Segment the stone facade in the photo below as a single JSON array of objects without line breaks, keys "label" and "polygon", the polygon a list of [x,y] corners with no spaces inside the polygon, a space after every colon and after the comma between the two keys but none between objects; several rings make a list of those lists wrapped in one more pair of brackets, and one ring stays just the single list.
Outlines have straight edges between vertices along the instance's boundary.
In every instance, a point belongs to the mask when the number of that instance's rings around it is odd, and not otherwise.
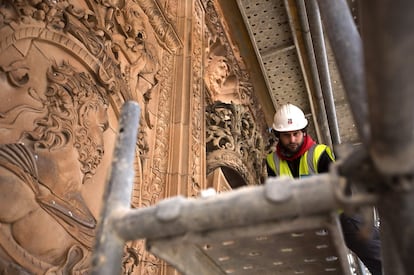
[{"label": "stone facade", "polygon": [[[136,145],[135,180],[132,201],[132,207],[145,207],[156,203],[161,199],[179,194],[197,197],[201,190],[214,186],[220,192],[246,185],[259,184],[264,181],[265,171],[263,161],[268,143],[264,116],[248,71],[229,32],[217,1],[211,0],[11,0],[0,2],[0,270],[0,274],[88,274],[95,235],[98,225],[103,192],[116,136],[119,112],[123,103],[130,100],[137,101],[141,107],[141,123]],[[142,240],[126,243],[123,267],[124,274],[175,274],[174,270],[163,262],[145,251]]]}]

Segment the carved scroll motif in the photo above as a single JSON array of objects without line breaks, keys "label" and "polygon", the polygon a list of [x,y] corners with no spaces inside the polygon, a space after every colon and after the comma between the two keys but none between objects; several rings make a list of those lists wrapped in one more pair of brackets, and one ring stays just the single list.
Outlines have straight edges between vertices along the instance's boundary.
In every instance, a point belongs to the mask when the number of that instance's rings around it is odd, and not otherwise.
[{"label": "carved scroll motif", "polygon": [[206,109],[207,123],[207,135],[206,139],[207,151],[207,172],[208,174],[218,167],[226,167],[235,172],[233,179],[241,179],[245,182],[235,182],[230,179],[227,179],[232,187],[237,187],[244,184],[249,185],[258,184],[264,180],[265,172],[263,159],[265,155],[263,141],[260,131],[258,131],[256,124],[248,108],[244,106],[217,102]]}]

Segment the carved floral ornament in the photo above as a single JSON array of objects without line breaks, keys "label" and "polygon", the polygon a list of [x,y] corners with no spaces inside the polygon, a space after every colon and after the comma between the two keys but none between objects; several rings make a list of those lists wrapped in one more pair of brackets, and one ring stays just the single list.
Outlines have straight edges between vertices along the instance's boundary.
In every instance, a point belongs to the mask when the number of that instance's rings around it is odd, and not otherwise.
[{"label": "carved floral ornament", "polygon": [[[256,127],[256,124],[250,112],[248,107],[242,105],[228,104],[220,102],[216,102],[208,107],[206,111],[207,123],[206,145],[207,153],[207,173],[210,173],[218,167],[226,167],[237,173],[244,181],[244,185],[258,184],[263,181],[265,176],[264,161],[264,146],[262,136]],[[243,185],[230,180],[229,184],[233,187]]]}]

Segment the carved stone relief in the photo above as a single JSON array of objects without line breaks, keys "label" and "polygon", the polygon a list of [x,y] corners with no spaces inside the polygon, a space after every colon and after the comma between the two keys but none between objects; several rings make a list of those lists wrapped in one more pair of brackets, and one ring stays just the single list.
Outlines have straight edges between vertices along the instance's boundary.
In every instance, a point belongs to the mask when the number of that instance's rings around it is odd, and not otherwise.
[{"label": "carved stone relief", "polygon": [[214,169],[214,171],[208,174],[206,181],[207,181],[207,186],[208,188],[212,188],[218,193],[226,192],[227,191],[231,191],[232,188],[229,183],[221,168],[221,167]]},{"label": "carved stone relief", "polygon": [[[102,68],[102,76],[94,71],[101,63],[99,56],[103,43],[87,34],[85,25],[81,27],[74,25],[73,17],[79,19],[73,9],[65,3],[10,1],[0,7],[2,17],[0,50],[1,86],[1,107],[0,186],[2,195],[0,221],[0,269],[3,274],[28,273],[32,274],[61,273],[83,274],[87,272],[97,223],[97,209],[91,209],[90,194],[84,194],[85,186],[93,185],[103,177],[95,174],[102,161],[105,148],[103,132],[108,129],[107,109],[109,102],[106,90],[110,85],[109,77],[112,73]],[[72,33],[90,41],[88,49],[82,46]]]},{"label": "carved stone relief", "polygon": [[226,56],[226,50],[223,44],[219,40],[208,47],[208,55],[204,78],[207,90],[210,96],[211,101],[218,101],[228,103],[241,104],[242,100],[239,89],[239,80],[232,70],[233,67]]},{"label": "carved stone relief", "polygon": [[[254,91],[241,59],[225,32],[214,0],[196,0],[192,2],[191,24],[185,27],[179,24],[183,2],[178,0],[12,0],[0,2],[0,264],[0,274],[88,274],[94,236],[99,219],[101,200],[116,133],[119,110],[126,100],[136,100],[142,106],[139,136],[136,147],[135,181],[132,199],[132,207],[145,207],[155,203],[166,195],[171,183],[170,161],[167,156],[171,150],[171,116],[177,91],[177,58],[188,58],[181,51],[183,44],[177,33],[191,32],[191,47],[186,53],[191,57],[191,67],[187,75],[189,91],[188,142],[188,184],[185,191],[189,196],[196,196],[201,189],[208,187],[206,175],[220,183],[219,188],[227,191],[230,183],[257,184],[262,178],[262,114],[254,96]],[[123,267],[124,274],[170,274],[159,259],[146,252],[142,241],[131,241],[125,248]]]},{"label": "carved stone relief", "polygon": [[191,111],[192,115],[191,128],[191,161],[190,159],[191,167],[191,184],[188,185],[189,187],[187,192],[188,196],[197,196],[201,190],[205,188],[204,183],[205,175],[205,171],[202,167],[205,156],[203,140],[204,140],[204,103],[203,82],[202,75],[204,23],[203,9],[200,3],[197,0],[194,4],[192,32],[192,86]]},{"label": "carved stone relief", "polygon": [[[244,62],[239,53],[238,49],[232,44],[231,40],[225,30],[225,20],[222,15],[217,1],[211,0],[203,0],[203,4],[205,8],[206,18],[207,43],[206,48],[207,53],[205,81],[207,87],[214,86],[212,91],[209,90],[211,102],[220,101],[227,103],[244,104],[253,106],[254,115],[257,117],[262,116],[259,104],[256,104],[257,100],[253,95],[254,92],[251,83],[249,73],[245,68]],[[221,86],[219,90],[214,91],[218,86]]]},{"label": "carved stone relief", "polygon": [[[235,188],[243,185],[258,184],[262,183],[265,177],[265,170],[264,159],[266,154],[264,138],[266,134],[262,110],[255,97],[249,74],[245,67],[236,47],[232,43],[225,30],[225,22],[220,15],[220,10],[216,1],[204,0],[203,2],[206,12],[206,32],[207,42],[204,80],[208,105],[206,111],[206,124],[207,175],[215,174],[224,176],[231,188]],[[220,170],[219,174],[216,169]]]},{"label": "carved stone relief", "polygon": [[[46,72],[47,82],[46,91],[39,91],[39,87],[22,85],[21,88],[28,87],[27,91],[18,89],[14,92],[24,93],[33,100],[32,104],[16,104],[4,112],[0,121],[2,128],[11,129],[17,120],[33,117],[33,128],[21,131],[17,140],[9,139],[7,143],[0,145],[0,186],[2,194],[0,220],[0,240],[2,259],[0,266],[6,274],[12,273],[14,269],[23,269],[31,273],[63,272],[84,273],[88,268],[88,259],[93,243],[97,222],[82,194],[82,187],[90,183],[104,154],[103,132],[108,128],[107,109],[108,105],[104,89],[97,87],[89,74],[79,71],[65,62],[60,65],[52,65]],[[29,70],[26,74],[28,81],[33,75],[29,73],[35,68],[28,65]]]},{"label": "carved stone relief", "polygon": [[[171,72],[174,65],[175,52],[182,46],[172,26],[165,18],[157,3],[153,0],[115,1],[88,0],[80,1],[16,0],[0,2],[0,215],[0,274],[88,274],[90,256],[101,205],[101,198],[115,138],[119,109],[126,100],[136,100],[141,104],[143,117],[137,145],[136,180],[133,203],[137,207],[152,204],[161,194],[165,179],[154,180],[154,174],[167,168],[149,172],[158,165],[156,156],[166,156],[169,146],[160,146],[154,151],[155,134],[165,135],[160,141],[168,144],[167,116],[171,108],[169,94],[173,76]],[[154,256],[145,255],[142,243],[132,243],[125,251],[124,273],[129,274],[138,264],[135,251],[141,251],[139,261]],[[144,267],[144,271],[153,274],[154,267]]]},{"label": "carved stone relief", "polygon": [[264,164],[264,143],[261,135],[251,114],[245,106],[218,102],[209,106],[206,111],[207,121],[207,135],[206,139],[207,149],[207,174],[212,173],[215,169],[220,168],[232,188],[239,187],[245,185],[252,185],[262,183],[265,175]]}]

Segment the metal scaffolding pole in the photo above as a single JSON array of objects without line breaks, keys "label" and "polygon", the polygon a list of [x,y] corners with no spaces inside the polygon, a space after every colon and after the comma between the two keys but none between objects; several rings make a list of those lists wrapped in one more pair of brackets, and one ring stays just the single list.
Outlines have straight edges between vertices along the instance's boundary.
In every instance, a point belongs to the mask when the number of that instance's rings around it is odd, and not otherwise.
[{"label": "metal scaffolding pole", "polygon": [[311,35],[309,23],[304,0],[296,0],[295,2],[298,9],[298,13],[300,24],[302,30],[305,48],[309,62],[310,74],[312,78],[313,87],[314,88],[307,92],[309,93],[313,92],[313,96],[310,97],[314,99],[313,105],[316,106],[314,111],[315,115],[315,122],[320,130],[321,135],[322,139],[322,143],[326,144],[332,148],[334,143],[326,111],[325,100],[324,100],[321,82],[321,76],[318,69],[317,55],[316,55]]},{"label": "metal scaffolding pole", "polygon": [[[396,274],[401,275],[410,274],[414,268],[412,257],[414,253],[414,218],[412,214],[414,207],[414,138],[413,109],[414,97],[412,90],[414,83],[412,75],[414,68],[414,21],[412,17],[414,2],[407,0],[373,0],[361,1],[361,20],[362,40],[360,39],[347,5],[344,0],[318,0],[324,22],[335,54],[339,69],[362,140],[368,149],[369,159],[375,165],[373,170],[377,175],[376,189],[380,194],[380,199],[377,204],[381,221],[381,231],[383,266],[385,274]],[[373,182],[360,183],[367,186]]]},{"label": "metal scaffolding pole", "polygon": [[361,141],[365,144],[369,141],[370,131],[368,120],[368,111],[365,88],[365,81],[363,59],[363,50],[361,38],[353,19],[348,6],[345,0],[318,0],[322,20],[333,51],[338,68],[345,90],[352,114],[354,118]]},{"label": "metal scaffolding pole", "polygon": [[413,121],[414,115],[414,96],[413,89],[414,81],[413,77],[414,67],[414,21],[412,16],[414,8],[414,2],[409,0],[380,0],[378,1],[361,1],[361,9],[362,15],[361,19],[366,60],[367,91],[370,111],[369,118],[372,132],[371,153],[376,166],[383,172],[389,174],[412,174],[414,170],[414,125]]},{"label": "metal scaffolding pole", "polygon": [[372,134],[369,149],[370,155],[377,169],[383,174],[384,182],[387,191],[382,194],[378,204],[381,221],[384,257],[384,269],[387,274],[411,274],[414,269],[414,217],[412,213],[414,206],[414,121],[414,94],[412,90],[414,86],[414,79],[412,75],[414,68],[414,22],[412,15],[414,8],[414,2],[410,0],[367,0],[361,2],[361,18],[365,57],[369,111],[369,118]]},{"label": "metal scaffolding pole", "polygon": [[202,199],[192,199],[179,196],[163,200],[157,205],[140,209],[132,209],[115,219],[114,228],[124,240],[131,240],[144,238],[155,239],[182,235],[188,232],[198,232],[258,224],[265,222],[290,218],[298,216],[310,216],[336,209],[342,207],[335,195],[335,178],[328,174],[321,174],[299,180],[289,178],[269,178],[264,186],[240,188],[232,191],[219,194],[210,198]]},{"label": "metal scaffolding pole", "polygon": [[121,262],[125,240],[120,237],[114,229],[114,218],[120,214],[130,209],[130,204],[133,187],[133,181],[134,171],[133,166],[135,154],[135,147],[139,122],[140,109],[137,103],[130,101],[123,105],[121,112],[116,145],[113,156],[111,173],[103,200],[104,204],[101,215],[101,219],[92,261],[92,275],[109,275],[120,274],[121,270]]},{"label": "metal scaffolding pole", "polygon": [[309,26],[311,34],[315,57],[319,74],[321,89],[324,101],[326,114],[328,120],[331,138],[334,145],[340,144],[341,142],[335,107],[334,98],[332,88],[327,56],[326,51],[324,34],[318,5],[316,0],[307,0],[305,4],[309,22]]}]

